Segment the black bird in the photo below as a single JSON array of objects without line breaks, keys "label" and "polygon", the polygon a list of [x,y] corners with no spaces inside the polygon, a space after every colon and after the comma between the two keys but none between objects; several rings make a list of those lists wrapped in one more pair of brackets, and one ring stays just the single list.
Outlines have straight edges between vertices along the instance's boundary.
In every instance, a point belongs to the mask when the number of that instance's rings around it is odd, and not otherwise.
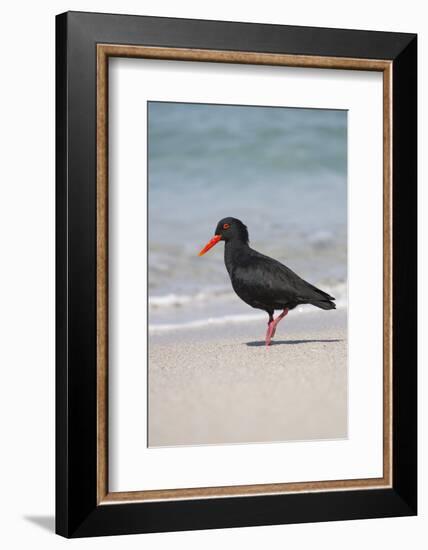
[{"label": "black bird", "polygon": [[[225,241],[225,264],[230,277],[233,289],[242,300],[252,307],[266,311],[269,317],[268,326],[265,342],[268,347],[274,335],[278,324],[287,314],[291,310],[301,304],[310,304],[325,310],[335,309],[335,298],[305,281],[290,269],[276,260],[262,254],[250,248],[248,231],[246,226],[238,219],[232,217],[228,217],[219,221],[215,231],[215,235],[199,253],[200,257],[221,240]],[[274,320],[274,310],[282,310],[281,314]]]}]

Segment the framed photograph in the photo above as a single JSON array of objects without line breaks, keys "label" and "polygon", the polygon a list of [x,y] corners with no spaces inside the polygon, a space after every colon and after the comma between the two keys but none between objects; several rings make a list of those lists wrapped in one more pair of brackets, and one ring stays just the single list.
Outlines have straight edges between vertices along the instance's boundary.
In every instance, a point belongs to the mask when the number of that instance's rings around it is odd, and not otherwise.
[{"label": "framed photograph", "polygon": [[56,526],[60,536],[75,537],[414,515],[417,511],[416,248],[416,97],[417,37],[410,34],[70,12],[56,16],[57,216]]}]

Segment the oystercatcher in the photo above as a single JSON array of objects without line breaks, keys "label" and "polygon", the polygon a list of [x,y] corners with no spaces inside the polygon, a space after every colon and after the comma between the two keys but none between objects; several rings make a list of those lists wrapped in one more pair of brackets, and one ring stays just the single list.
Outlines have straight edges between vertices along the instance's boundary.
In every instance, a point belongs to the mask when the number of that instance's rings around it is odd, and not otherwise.
[{"label": "oystercatcher", "polygon": [[[238,218],[228,217],[218,221],[214,236],[199,253],[200,257],[220,241],[225,241],[225,252],[224,257],[226,268],[229,274],[233,289],[242,300],[252,307],[266,311],[269,317],[268,326],[265,339],[266,347],[270,345],[278,324],[292,309],[301,304],[310,304],[325,310],[335,309],[335,298],[305,281],[290,269],[276,260],[257,252],[249,246],[249,237],[247,227]],[[275,319],[274,310],[283,310]]]}]

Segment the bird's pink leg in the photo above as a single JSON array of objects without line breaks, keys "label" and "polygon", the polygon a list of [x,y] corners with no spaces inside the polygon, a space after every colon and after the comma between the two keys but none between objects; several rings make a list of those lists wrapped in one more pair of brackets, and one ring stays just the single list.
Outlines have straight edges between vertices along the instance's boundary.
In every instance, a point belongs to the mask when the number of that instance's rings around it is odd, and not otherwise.
[{"label": "bird's pink leg", "polygon": [[286,307],[281,314],[273,321],[273,326],[271,334],[271,338],[273,338],[275,334],[278,323],[287,315],[289,310]]},{"label": "bird's pink leg", "polygon": [[269,346],[271,342],[272,334],[274,330],[274,321],[273,317],[269,320],[268,324],[268,328],[266,333],[265,342],[266,346]]}]

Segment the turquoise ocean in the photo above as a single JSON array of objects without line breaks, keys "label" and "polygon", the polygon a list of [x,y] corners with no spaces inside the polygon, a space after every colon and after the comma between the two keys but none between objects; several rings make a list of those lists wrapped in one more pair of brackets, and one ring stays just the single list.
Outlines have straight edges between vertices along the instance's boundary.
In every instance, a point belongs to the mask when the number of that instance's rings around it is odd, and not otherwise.
[{"label": "turquoise ocean", "polygon": [[224,217],[231,216],[241,219],[248,227],[252,247],[283,262],[305,279],[334,295],[340,308],[346,305],[347,283],[347,112],[338,110],[298,109],[293,108],[148,102],[148,184],[149,246],[149,322],[150,332],[166,332],[188,327],[249,321],[267,315],[244,304],[233,292],[223,261],[223,242],[202,257],[198,257],[198,251],[213,235],[218,221]]}]

